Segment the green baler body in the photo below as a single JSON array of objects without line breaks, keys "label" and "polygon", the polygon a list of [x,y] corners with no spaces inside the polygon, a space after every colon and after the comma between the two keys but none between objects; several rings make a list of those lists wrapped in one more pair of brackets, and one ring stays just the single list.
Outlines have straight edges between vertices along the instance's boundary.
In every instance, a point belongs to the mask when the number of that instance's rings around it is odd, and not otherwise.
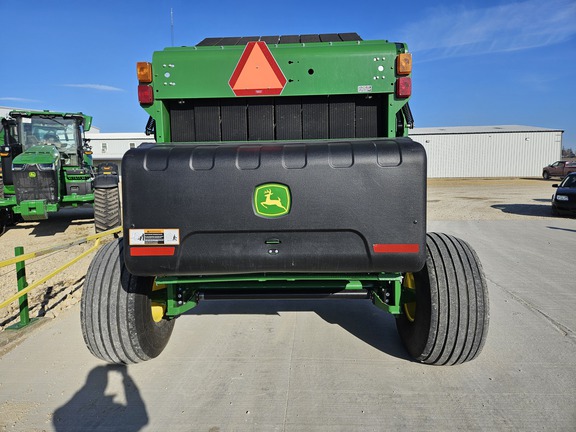
[{"label": "green baler body", "polygon": [[[399,98],[395,95],[396,83],[399,77],[396,63],[398,54],[408,52],[406,44],[393,43],[383,40],[369,41],[351,40],[335,42],[266,43],[266,46],[286,81],[280,93],[273,96],[283,99],[316,96],[361,96],[367,98],[379,96],[383,112],[382,127],[378,137],[408,136],[405,123],[402,128],[397,128],[397,115],[408,102],[408,97]],[[157,142],[172,142],[170,105],[179,101],[194,100],[234,100],[243,99],[235,94],[230,82],[247,48],[249,40],[271,40],[263,36],[262,38],[225,38],[219,41],[208,39],[193,47],[174,47],[155,52],[152,61],[153,81],[149,84],[153,89],[154,103],[141,105],[156,122]],[[254,94],[249,99],[266,98],[265,91],[261,96]],[[247,66],[269,68],[268,64],[256,65],[252,64]],[[237,45],[229,45],[232,41]]]},{"label": "green baler body", "polygon": [[138,101],[150,115],[145,132],[155,133],[157,143],[144,143],[127,151],[122,158],[122,196],[123,238],[99,250],[88,270],[82,301],[82,332],[88,348],[98,358],[115,363],[134,363],[158,356],[167,344],[175,319],[204,300],[345,298],[370,300],[379,308],[395,316],[400,339],[413,359],[428,364],[456,364],[475,359],[485,342],[489,313],[485,278],[476,254],[466,242],[442,233],[426,233],[426,153],[424,147],[407,136],[413,121],[408,104],[411,93],[412,60],[405,44],[362,40],[356,33],[206,39],[194,47],[170,48],[154,53],[152,62],[138,62]]},{"label": "green baler body", "polygon": [[[331,269],[329,273],[257,273],[257,268],[238,276],[238,270],[223,269],[217,277],[191,272],[188,276],[177,272],[167,273],[171,259],[136,256],[141,254],[178,253],[179,246],[154,248],[133,246],[130,239],[135,235],[166,236],[164,228],[178,228],[183,237],[195,237],[193,226],[194,216],[181,214],[188,201],[191,214],[206,205],[222,206],[222,214],[235,213],[224,204],[210,198],[211,191],[205,188],[204,199],[184,192],[198,187],[193,180],[185,182],[189,172],[175,155],[182,145],[181,158],[190,158],[190,169],[195,172],[201,150],[192,146],[223,149],[229,144],[241,153],[260,152],[263,162],[267,148],[274,153],[274,142],[288,146],[280,152],[299,151],[299,143],[313,146],[303,152],[314,152],[314,144],[329,146],[335,152],[340,144],[347,146],[366,139],[375,141],[371,145],[389,149],[405,146],[409,128],[414,123],[408,106],[409,94],[400,94],[398,88],[401,80],[411,88],[411,71],[398,71],[398,57],[408,53],[407,45],[383,40],[365,41],[355,34],[283,37],[209,38],[192,47],[171,47],[154,53],[151,64],[139,63],[138,69],[149,67],[150,75],[139,74],[139,98],[141,106],[151,117],[147,129],[154,130],[157,146],[131,150],[124,156],[123,170],[126,181],[123,192],[124,197],[125,257],[128,268],[140,273],[155,274],[159,289],[152,296],[155,301],[166,305],[166,316],[176,316],[195,306],[199,298],[210,295],[240,295],[289,294],[332,295],[338,292],[353,294],[364,290],[379,307],[395,314],[401,313],[401,294],[405,303],[411,296],[401,291],[402,266],[393,271],[353,273]],[[424,246],[425,221],[425,158],[417,148],[407,151],[416,154],[410,176],[405,181],[407,192],[413,191],[418,217],[405,216],[402,221],[388,222],[384,213],[380,223],[418,231],[414,245],[421,259]],[[284,244],[275,237],[273,242],[266,240],[267,253],[282,255]],[[390,182],[390,189],[402,183],[402,168]],[[213,190],[225,187],[228,180],[214,178]],[[398,205],[399,197],[383,194],[382,201],[395,200]],[[143,166],[132,162],[146,152]],[[142,204],[156,202],[153,210],[147,211]],[[170,174],[169,170],[181,165],[182,170]],[[145,213],[149,214],[146,220],[138,218]],[[215,230],[224,229],[215,221]],[[242,161],[238,159],[237,168],[241,170]],[[162,194],[162,204],[155,198]],[[274,180],[262,177],[262,182]]]}]

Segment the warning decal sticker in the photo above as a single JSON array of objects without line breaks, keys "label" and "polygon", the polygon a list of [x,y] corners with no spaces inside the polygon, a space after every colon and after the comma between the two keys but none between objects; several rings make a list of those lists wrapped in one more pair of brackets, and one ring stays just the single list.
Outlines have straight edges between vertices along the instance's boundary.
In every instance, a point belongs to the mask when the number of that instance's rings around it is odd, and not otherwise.
[{"label": "warning decal sticker", "polygon": [[148,246],[153,245],[179,245],[180,243],[179,229],[129,229],[129,244],[133,246],[146,245]]}]

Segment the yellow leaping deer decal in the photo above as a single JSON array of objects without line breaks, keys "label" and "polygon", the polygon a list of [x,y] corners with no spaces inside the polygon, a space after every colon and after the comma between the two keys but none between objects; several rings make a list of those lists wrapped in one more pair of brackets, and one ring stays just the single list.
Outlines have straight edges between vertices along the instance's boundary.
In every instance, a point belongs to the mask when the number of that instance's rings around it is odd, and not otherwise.
[{"label": "yellow leaping deer decal", "polygon": [[263,201],[260,203],[264,208],[268,208],[268,206],[276,206],[286,211],[287,211],[286,207],[282,204],[281,199],[280,197],[275,199],[271,199],[272,193],[271,189],[267,189],[267,190],[263,192],[266,197],[265,201]]}]

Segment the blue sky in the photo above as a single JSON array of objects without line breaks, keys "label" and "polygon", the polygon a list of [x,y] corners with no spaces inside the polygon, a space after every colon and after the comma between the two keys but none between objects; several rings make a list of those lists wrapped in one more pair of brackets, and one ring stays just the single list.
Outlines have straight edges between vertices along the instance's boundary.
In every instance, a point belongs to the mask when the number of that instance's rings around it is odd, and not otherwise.
[{"label": "blue sky", "polygon": [[66,2],[0,0],[3,54],[0,70],[0,106],[83,112],[94,116],[94,125],[104,132],[143,132],[147,116],[137,103],[135,68],[136,61],[151,61],[152,52],[171,45],[170,8],[174,14],[174,45],[194,45],[205,37],[226,36],[356,32],[364,38],[407,42],[414,58],[412,109],[417,127],[520,124],[564,130],[563,147],[576,149],[576,0],[476,1],[448,0],[434,3],[429,1],[378,2],[337,0],[317,2],[306,1],[278,2],[246,1],[189,1],[185,0]]}]

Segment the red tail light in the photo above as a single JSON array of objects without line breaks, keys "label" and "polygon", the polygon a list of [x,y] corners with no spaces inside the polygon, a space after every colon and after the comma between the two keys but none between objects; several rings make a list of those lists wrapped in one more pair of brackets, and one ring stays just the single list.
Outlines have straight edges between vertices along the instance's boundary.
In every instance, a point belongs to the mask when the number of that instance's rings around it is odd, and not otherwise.
[{"label": "red tail light", "polygon": [[411,96],[412,87],[411,78],[409,77],[401,77],[397,79],[396,84],[396,96],[399,98],[407,98]]},{"label": "red tail light", "polygon": [[145,85],[139,85],[138,88],[138,99],[141,105],[142,104],[151,104],[154,102],[154,98],[153,89],[151,86]]}]

